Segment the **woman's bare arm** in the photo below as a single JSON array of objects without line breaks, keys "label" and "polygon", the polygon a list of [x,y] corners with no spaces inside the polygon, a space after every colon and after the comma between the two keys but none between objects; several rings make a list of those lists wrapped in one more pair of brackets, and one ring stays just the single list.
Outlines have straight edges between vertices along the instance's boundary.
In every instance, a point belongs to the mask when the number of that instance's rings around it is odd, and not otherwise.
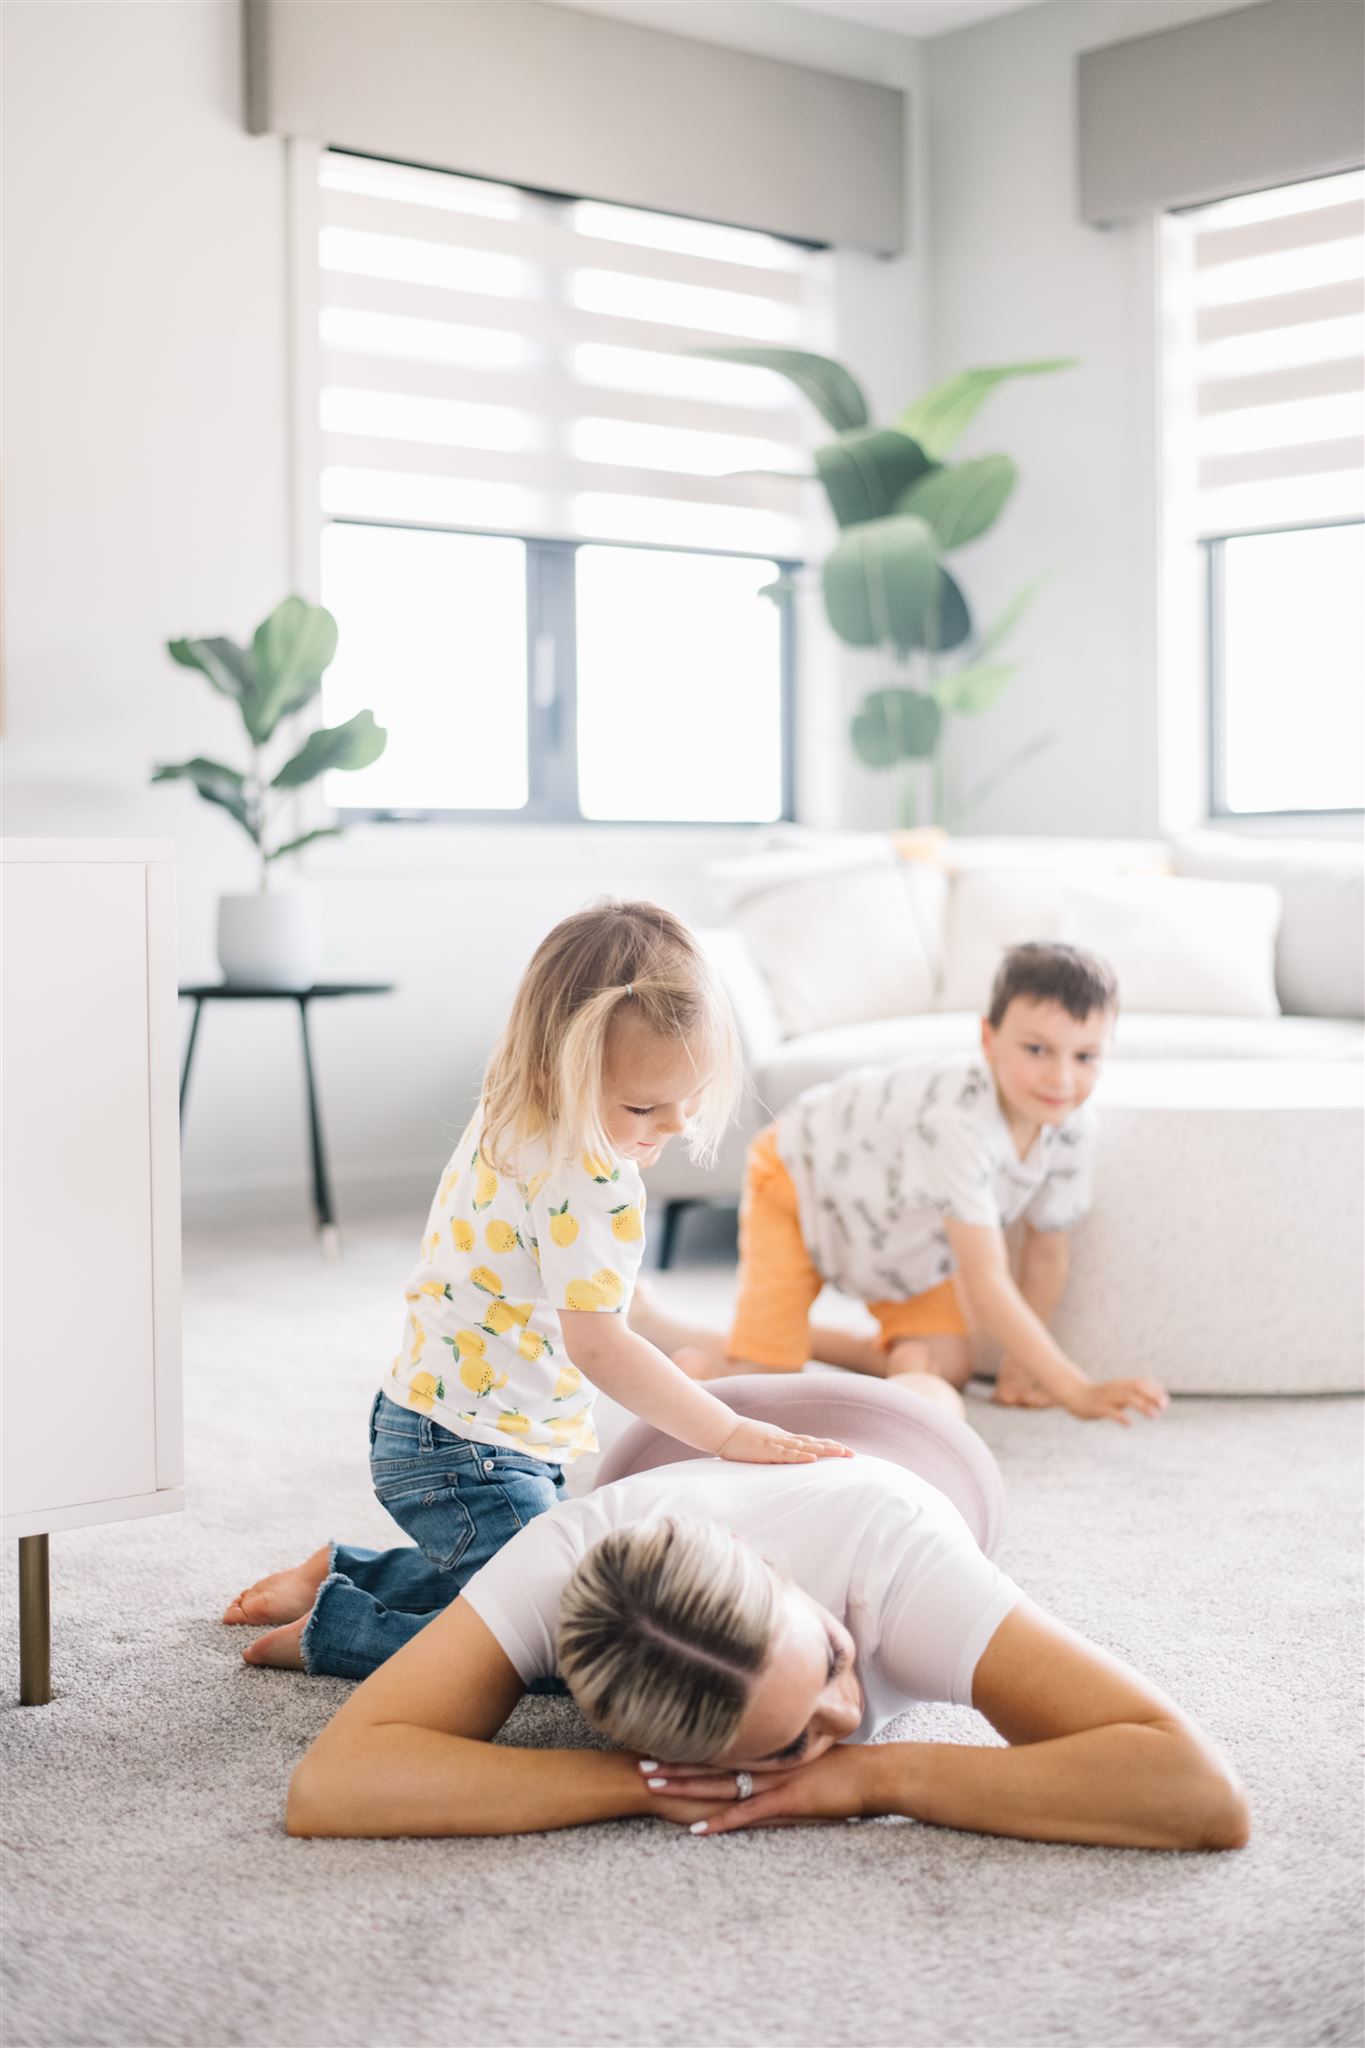
[{"label": "woman's bare arm", "polygon": [[1249,1834],[1248,1803],[1233,1772],[1206,1737],[1157,1689],[1026,1601],[1003,1621],[978,1663],[973,1701],[1010,1747],[916,1743],[835,1747],[805,1767],[759,1776],[754,1798],[740,1805],[733,1801],[733,1777],[675,1776],[652,1810],[718,1834],[751,1825],[895,1814],[942,1826],[1041,1841],[1184,1850],[1230,1849],[1244,1846]]},{"label": "woman's bare arm", "polygon": [[505,1834],[553,1829],[648,1811],[649,1799],[630,1756],[587,1750],[560,1751],[496,1747],[491,1740],[522,1695],[521,1681],[485,1623],[466,1602],[458,1600],[358,1688],[314,1743],[293,1772],[285,1822],[290,1835],[382,1837]]},{"label": "woman's bare arm", "polygon": [[[906,1745],[907,1756],[888,1766],[888,1785],[899,1776],[904,1801],[893,1808],[932,1823],[1030,1839],[1169,1849],[1226,1849],[1244,1846],[1249,1834],[1249,1811],[1241,1785],[1213,1744],[1166,1696],[1132,1671],[1025,1600],[1004,1620],[979,1662],[973,1686],[973,1702],[1011,1746],[1003,1749],[948,1745]],[[899,1744],[868,1754],[891,1759]]]}]

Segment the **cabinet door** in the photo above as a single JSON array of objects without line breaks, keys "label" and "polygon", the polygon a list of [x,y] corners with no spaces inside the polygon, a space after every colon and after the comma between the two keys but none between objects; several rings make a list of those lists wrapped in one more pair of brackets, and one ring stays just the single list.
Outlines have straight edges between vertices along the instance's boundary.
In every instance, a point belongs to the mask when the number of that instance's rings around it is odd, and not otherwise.
[{"label": "cabinet door", "polygon": [[10,1515],[150,1493],[156,1488],[145,871],[140,863],[8,863],[4,868],[3,1180],[4,1506]]}]

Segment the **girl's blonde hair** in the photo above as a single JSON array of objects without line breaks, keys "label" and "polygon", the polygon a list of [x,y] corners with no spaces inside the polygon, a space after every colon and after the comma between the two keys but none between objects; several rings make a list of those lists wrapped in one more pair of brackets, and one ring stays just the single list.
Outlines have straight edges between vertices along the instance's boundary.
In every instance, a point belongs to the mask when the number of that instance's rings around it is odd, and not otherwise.
[{"label": "girl's blonde hair", "polygon": [[688,1052],[705,1080],[688,1138],[689,1153],[703,1164],[711,1164],[734,1110],[742,1072],[730,1008],[690,930],[673,914],[652,903],[605,899],[557,924],[538,947],[518,987],[507,1024],[486,1071],[481,1100],[481,1151],[498,1172],[514,1171],[517,1152],[528,1141],[543,1142],[554,1159],[579,1151],[611,1153],[603,1125],[602,1087],[609,1032],[618,1020],[632,1019]]},{"label": "girl's blonde hair", "polygon": [[586,1719],[625,1747],[678,1764],[712,1762],[733,1741],[748,1702],[753,1681],[768,1659],[777,1612],[778,1590],[771,1570],[748,1546],[715,1523],[680,1517],[665,1517],[612,1532],[582,1558],[561,1598],[557,1636],[558,1668]]}]

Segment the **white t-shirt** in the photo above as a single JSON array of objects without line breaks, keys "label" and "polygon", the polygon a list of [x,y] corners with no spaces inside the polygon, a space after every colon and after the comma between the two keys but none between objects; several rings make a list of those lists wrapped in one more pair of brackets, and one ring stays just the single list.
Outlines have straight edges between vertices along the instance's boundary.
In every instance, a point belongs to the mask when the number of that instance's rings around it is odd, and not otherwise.
[{"label": "white t-shirt", "polygon": [[1023,1215],[1037,1231],[1067,1231],[1082,1219],[1090,1204],[1095,1134],[1095,1114],[1086,1104],[1057,1126],[1043,1126],[1024,1160],[1020,1159],[985,1062],[863,1068],[804,1092],[778,1117],[778,1150],[795,1183],[804,1241],[822,1278],[864,1301],[906,1300],[949,1279],[955,1268],[944,1220],[1003,1227]]},{"label": "white t-shirt", "polygon": [[475,1441],[508,1444],[548,1462],[565,1462],[598,1448],[591,1416],[596,1391],[566,1356],[559,1316],[561,1310],[623,1314],[631,1299],[644,1247],[644,1187],[633,1161],[583,1154],[551,1166],[543,1154],[523,1160],[524,1179],[499,1175],[483,1160],[477,1119],[470,1124],[445,1169],[427,1219],[419,1266],[408,1281],[402,1344],[382,1384],[390,1398]]},{"label": "white t-shirt", "polygon": [[914,1700],[970,1702],[974,1672],[983,1650],[1021,1593],[981,1552],[957,1510],[940,1492],[893,1462],[861,1456],[805,1466],[763,1466],[702,1459],[685,1461],[618,1481],[535,1518],[468,1582],[463,1595],[490,1629],[524,1683],[555,1674],[555,1636],[561,1593],[583,1555],[605,1535],[626,1525],[675,1514],[716,1522],[739,1537],[845,1624],[856,1642],[856,1672],[865,1695],[865,1714],[852,1740],[864,1743]]}]

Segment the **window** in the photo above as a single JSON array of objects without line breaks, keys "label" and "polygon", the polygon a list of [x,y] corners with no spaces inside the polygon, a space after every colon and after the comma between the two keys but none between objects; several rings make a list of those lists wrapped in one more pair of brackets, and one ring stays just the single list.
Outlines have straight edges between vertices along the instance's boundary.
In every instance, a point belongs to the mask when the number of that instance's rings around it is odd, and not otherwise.
[{"label": "window", "polygon": [[1365,172],[1355,172],[1210,205],[1173,218],[1166,239],[1171,379],[1167,395],[1183,423],[1172,493],[1185,543],[1200,550],[1206,627],[1209,758],[1208,808],[1214,816],[1349,812],[1365,806],[1365,247]]},{"label": "window", "polygon": [[789,813],[793,620],[781,581],[805,553],[801,475],[808,472],[811,426],[793,389],[774,373],[693,354],[706,346],[825,346],[823,256],[773,237],[323,151],[318,162],[320,592],[341,625],[340,651],[324,685],[329,723],[369,703],[391,738],[371,770],[329,778],[328,801],[374,813],[630,821],[765,821]]}]

